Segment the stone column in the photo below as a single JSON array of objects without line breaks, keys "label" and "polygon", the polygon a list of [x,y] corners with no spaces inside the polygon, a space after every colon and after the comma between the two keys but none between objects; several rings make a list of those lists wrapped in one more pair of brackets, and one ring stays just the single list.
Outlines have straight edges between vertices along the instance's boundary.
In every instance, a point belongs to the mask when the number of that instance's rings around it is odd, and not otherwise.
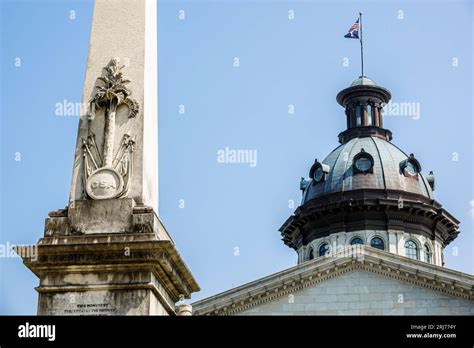
[{"label": "stone column", "polygon": [[406,240],[405,235],[403,232],[398,232],[397,235],[398,240],[397,247],[398,248],[397,252],[399,255],[406,256],[405,243]]},{"label": "stone column", "polygon": [[178,306],[178,316],[192,316],[192,305],[188,304],[182,304]]},{"label": "stone column", "polygon": [[434,240],[433,245],[434,250],[432,251],[433,255],[433,260],[434,264],[439,265],[437,266],[442,266],[442,248],[439,242],[435,241]]},{"label": "stone column", "polygon": [[337,243],[337,236],[334,234],[333,234],[329,236],[329,237],[331,248],[330,252],[336,254],[338,252]]},{"label": "stone column", "polygon": [[346,247],[347,241],[347,237],[346,232],[336,233],[337,237],[337,242],[339,247],[342,248]]},{"label": "stone column", "polygon": [[398,254],[398,240],[396,231],[390,230],[388,232],[388,251],[395,254]]}]

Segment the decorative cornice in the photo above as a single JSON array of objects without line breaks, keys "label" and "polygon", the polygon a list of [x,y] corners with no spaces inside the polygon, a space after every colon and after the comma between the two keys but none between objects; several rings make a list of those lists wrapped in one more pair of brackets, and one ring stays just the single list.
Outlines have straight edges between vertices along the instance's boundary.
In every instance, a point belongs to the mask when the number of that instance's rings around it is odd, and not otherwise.
[{"label": "decorative cornice", "polygon": [[436,266],[369,247],[360,245],[346,248],[333,255],[326,256],[302,263],[294,267],[197,302],[193,303],[194,315],[232,315],[281,298],[349,272],[358,271],[364,271],[443,293],[447,295],[467,300],[474,301],[474,276]]},{"label": "decorative cornice", "polygon": [[24,264],[40,278],[47,274],[61,274],[70,272],[83,273],[98,271],[118,271],[140,269],[148,269],[157,275],[168,289],[173,301],[177,302],[182,294],[188,299],[191,293],[200,290],[199,286],[176,249],[173,242],[169,240],[158,240],[155,233],[140,233],[138,234],[91,235],[59,237],[61,238],[47,237],[40,239],[37,245],[37,254],[23,257]]},{"label": "decorative cornice", "polygon": [[385,88],[380,86],[374,85],[358,85],[354,86],[351,86],[342,90],[337,94],[336,99],[341,106],[346,107],[348,102],[354,98],[361,97],[371,98],[375,98],[379,99],[385,103],[388,103],[391,98],[391,93]]},{"label": "decorative cornice", "polygon": [[332,233],[346,231],[354,231],[366,228],[370,228],[386,230],[391,226],[397,226],[402,227],[411,233],[424,234],[431,239],[438,238],[446,247],[458,234],[459,221],[447,212],[437,201],[421,195],[397,190],[363,189],[328,194],[311,200],[296,209],[293,215],[289,217],[280,229],[282,239],[286,245],[296,249],[312,240]]},{"label": "decorative cornice", "polygon": [[392,140],[392,133],[390,130],[378,127],[372,126],[365,126],[363,127],[353,127],[346,130],[340,133],[339,133],[338,137],[339,143],[343,144],[354,138],[369,137],[377,137],[388,141]]}]

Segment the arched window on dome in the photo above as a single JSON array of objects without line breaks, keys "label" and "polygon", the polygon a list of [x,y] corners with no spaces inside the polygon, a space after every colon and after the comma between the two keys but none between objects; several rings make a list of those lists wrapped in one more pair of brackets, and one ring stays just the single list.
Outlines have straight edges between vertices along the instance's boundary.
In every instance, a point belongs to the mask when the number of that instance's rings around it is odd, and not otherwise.
[{"label": "arched window on dome", "polygon": [[308,255],[308,260],[313,260],[314,258],[314,252],[312,248],[311,248]]},{"label": "arched window on dome", "polygon": [[362,116],[361,107],[362,106],[358,105],[355,107],[356,121],[356,126],[359,127],[362,125]]},{"label": "arched window on dome", "polygon": [[372,237],[371,244],[370,242],[371,247],[376,248],[381,250],[385,250],[384,241],[379,237],[374,237],[373,239]]},{"label": "arched window on dome", "polygon": [[419,259],[418,247],[416,243],[412,240],[408,240],[405,244],[405,252],[407,257],[413,259]]},{"label": "arched window on dome", "polygon": [[361,238],[357,237],[356,237],[352,239],[350,243],[351,245],[364,244],[363,240]]},{"label": "arched window on dome", "polygon": [[329,245],[326,243],[324,243],[319,247],[318,254],[320,257],[323,256],[327,255],[329,252]]},{"label": "arched window on dome", "polygon": [[424,254],[425,262],[431,263],[432,261],[432,254],[431,250],[429,246],[425,244],[424,247]]}]

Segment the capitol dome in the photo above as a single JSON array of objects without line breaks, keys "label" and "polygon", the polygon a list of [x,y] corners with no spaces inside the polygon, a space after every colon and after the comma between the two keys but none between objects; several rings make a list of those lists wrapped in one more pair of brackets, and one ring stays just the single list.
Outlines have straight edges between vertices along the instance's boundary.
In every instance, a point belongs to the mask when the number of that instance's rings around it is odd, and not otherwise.
[{"label": "capitol dome", "polygon": [[[414,157],[407,155],[401,150],[390,142],[375,136],[353,138],[334,149],[321,163],[328,169],[325,180],[322,176],[319,181],[313,180],[312,184],[308,186],[304,193],[303,202],[331,193],[345,192],[353,190],[370,189],[393,190],[417,194],[432,199],[433,193],[429,183],[421,173],[421,167]],[[373,167],[363,172],[355,173],[358,169],[357,157],[364,159],[362,165]],[[411,165],[410,170],[414,169],[414,173],[408,173],[405,166],[407,163]],[[319,167],[318,161],[311,171],[318,171]],[[315,175],[311,172],[310,177]],[[415,179],[413,175],[418,175]]]},{"label": "capitol dome", "polygon": [[390,100],[392,93],[365,76],[361,76],[337,94],[336,100],[345,110],[347,128],[338,135],[340,145],[321,161],[315,160],[308,173],[309,178],[301,178],[302,203],[280,228],[283,242],[298,252],[298,263],[322,256],[340,247],[361,244],[438,265],[444,265],[443,249],[458,235],[459,222],[434,199],[435,177],[431,170],[426,176],[422,173],[421,163],[413,153],[408,154],[392,143],[392,132],[384,127],[383,108]]}]

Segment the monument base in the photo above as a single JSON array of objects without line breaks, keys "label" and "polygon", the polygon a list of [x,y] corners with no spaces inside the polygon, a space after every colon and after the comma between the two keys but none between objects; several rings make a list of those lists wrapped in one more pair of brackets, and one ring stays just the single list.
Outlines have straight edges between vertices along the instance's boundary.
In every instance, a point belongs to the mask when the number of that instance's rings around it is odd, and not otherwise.
[{"label": "monument base", "polygon": [[115,234],[47,237],[40,239],[37,245],[37,255],[23,258],[25,265],[38,276],[40,283],[36,289],[39,293],[38,315],[176,315],[175,303],[185,298],[190,298],[191,293],[199,290],[199,287],[181,258],[171,240],[159,240],[156,233],[113,233]]}]

